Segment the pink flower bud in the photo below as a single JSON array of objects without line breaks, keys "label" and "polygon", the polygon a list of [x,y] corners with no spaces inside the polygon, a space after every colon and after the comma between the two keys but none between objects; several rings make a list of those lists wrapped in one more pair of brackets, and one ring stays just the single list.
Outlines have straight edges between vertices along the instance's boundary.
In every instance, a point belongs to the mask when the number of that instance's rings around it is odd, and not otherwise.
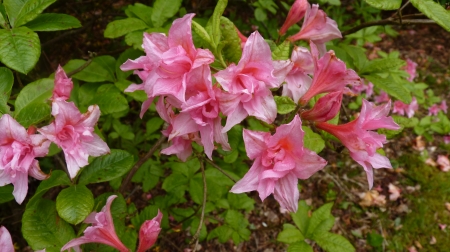
[{"label": "pink flower bud", "polygon": [[320,98],[312,109],[304,112],[301,115],[302,119],[318,122],[325,122],[332,119],[336,116],[340,109],[341,104],[343,95],[343,91],[336,91],[338,92],[333,92],[326,95]]},{"label": "pink flower bud", "polygon": [[284,35],[289,28],[293,25],[301,20],[305,15],[308,4],[307,0],[296,0],[289,11],[288,15],[283,25],[279,31],[279,35]]},{"label": "pink flower bud", "polygon": [[157,239],[158,235],[161,230],[160,226],[161,224],[161,220],[163,216],[161,212],[158,209],[158,213],[156,217],[151,220],[148,220],[144,222],[141,226],[139,233],[139,246],[137,252],[143,252],[149,249],[153,246]]}]

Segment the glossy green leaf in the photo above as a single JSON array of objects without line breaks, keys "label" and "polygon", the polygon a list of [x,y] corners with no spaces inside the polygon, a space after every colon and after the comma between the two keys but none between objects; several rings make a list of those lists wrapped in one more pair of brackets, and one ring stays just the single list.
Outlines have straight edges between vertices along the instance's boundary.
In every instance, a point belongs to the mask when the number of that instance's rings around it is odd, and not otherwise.
[{"label": "glossy green leaf", "polygon": [[381,73],[389,72],[395,70],[396,70],[405,65],[405,61],[400,59],[396,59],[387,58],[383,59],[375,59],[367,62],[364,66],[360,71],[360,74]]},{"label": "glossy green leaf", "polygon": [[7,16],[5,8],[3,4],[1,2],[0,5],[0,25],[2,28],[6,28],[7,26],[7,24],[5,19]]},{"label": "glossy green leaf", "polygon": [[[96,62],[92,61],[89,65],[79,72],[71,76],[72,78],[88,82],[98,82],[109,81],[113,82],[115,80],[110,75],[109,71]],[[86,63],[86,60],[76,59],[72,59],[63,67],[67,74],[77,69],[78,69]]]},{"label": "glossy green leaf", "polygon": [[273,60],[285,60],[290,59],[290,50],[291,42],[290,42],[286,40],[287,41],[285,41],[276,47],[276,49],[272,52],[272,56]]},{"label": "glossy green leaf", "polygon": [[216,46],[213,41],[209,34],[203,26],[194,21],[192,21],[192,30],[203,40],[202,43],[207,47],[214,50],[216,47]]},{"label": "glossy green leaf", "polygon": [[51,79],[40,79],[36,81],[25,86],[21,91],[17,97],[15,104],[15,118],[22,126],[27,127],[33,124],[37,124],[51,115],[50,105],[48,101],[52,94],[54,86],[54,81]]},{"label": "glossy green leaf", "polygon": [[109,23],[108,24],[104,32],[104,36],[107,38],[115,38],[123,36],[131,32],[138,30],[146,29],[148,26],[145,22],[140,19],[136,18],[125,18],[127,19],[116,20]]},{"label": "glossy green leaf", "polygon": [[402,1],[403,0],[365,0],[368,4],[376,8],[383,10],[395,10],[400,8]]},{"label": "glossy green leaf", "polygon": [[240,61],[242,53],[241,45],[241,41],[236,30],[234,23],[227,18],[222,16],[220,19],[221,35],[221,39],[220,44],[224,44],[222,48],[224,59],[228,62],[234,62],[236,65]]},{"label": "glossy green leaf", "polygon": [[17,27],[21,26],[34,19],[45,9],[57,0],[4,0],[5,6],[6,7],[7,3],[13,1],[17,2],[12,6],[14,8],[6,8],[8,14],[11,26],[13,27]]},{"label": "glossy green leaf", "polygon": [[305,238],[299,230],[294,226],[290,224],[284,224],[283,226],[283,230],[279,233],[277,237],[277,241],[285,243],[290,244],[298,242],[303,241]]},{"label": "glossy green leaf", "polygon": [[277,112],[280,114],[287,114],[295,110],[296,106],[297,106],[295,102],[289,97],[285,96],[274,96],[274,99],[277,106]]},{"label": "glossy green leaf", "polygon": [[0,29],[0,61],[4,63],[7,66],[22,73],[27,74],[34,67],[38,60],[40,55],[41,51],[40,41],[38,35],[27,27],[21,27],[8,30]]},{"label": "glossy green leaf", "polygon": [[409,91],[402,85],[398,83],[396,83],[394,79],[392,77],[382,78],[376,75],[368,75],[363,77],[367,78],[366,79],[373,83],[375,87],[379,88],[387,93],[392,96],[402,101],[407,104],[411,103],[411,95]]},{"label": "glossy green leaf", "polygon": [[220,22],[221,24],[220,18],[222,15],[228,3],[228,0],[218,0],[218,1],[214,10],[213,14],[210,19],[211,25],[211,32],[212,40],[215,45],[218,45],[220,41],[221,35]]},{"label": "glossy green leaf", "polygon": [[34,251],[45,249],[49,252],[53,252],[60,251],[61,247],[67,243],[67,242],[76,237],[73,228],[65,221],[58,216],[55,204],[53,201],[45,199],[39,199],[33,203],[35,204],[27,204],[22,219],[22,233],[28,244]]},{"label": "glossy green leaf", "polygon": [[94,200],[92,192],[84,185],[75,185],[70,187],[63,189],[58,195],[56,199],[56,208],[58,213],[60,217],[69,223],[76,225],[81,222],[92,212],[94,205]]},{"label": "glossy green leaf", "polygon": [[432,0],[411,0],[412,5],[422,12],[423,13],[429,18],[434,20],[438,24],[446,30],[450,32],[450,11],[446,10],[444,7],[437,3]]},{"label": "glossy green leaf", "polygon": [[124,111],[129,109],[128,103],[126,99],[121,92],[115,85],[111,84],[104,84],[97,89],[95,96],[94,103],[99,106],[102,113],[102,115],[106,115]]},{"label": "glossy green leaf", "polygon": [[81,24],[79,20],[71,15],[54,13],[43,13],[38,16],[33,20],[27,23],[25,26],[34,31],[54,31],[72,29],[81,27]]},{"label": "glossy green leaf", "polygon": [[14,199],[14,195],[12,193],[14,189],[13,185],[12,184],[8,184],[10,185],[7,185],[0,187],[0,204],[3,203],[10,201]]},{"label": "glossy green leaf", "polygon": [[[311,238],[313,234],[314,236],[315,237],[317,229],[320,228],[319,232],[320,231],[328,231],[334,224],[334,218],[331,214],[331,210],[333,206],[333,203],[326,203],[328,204],[323,205],[318,209],[313,212],[310,220],[309,223],[307,231],[305,235],[306,237]],[[329,219],[331,218],[332,220],[331,225]],[[321,225],[325,225],[325,227],[321,227]]]},{"label": "glossy green leaf", "polygon": [[10,108],[7,104],[7,103],[9,99],[12,88],[14,82],[14,78],[13,74],[10,69],[4,67],[0,67],[0,115],[5,114],[10,112]]},{"label": "glossy green leaf", "polygon": [[133,156],[129,153],[125,151],[121,150],[116,150],[112,149],[110,154],[98,157],[82,170],[79,181],[79,184],[85,185],[91,183],[98,183],[112,180],[121,176],[128,172],[131,168],[134,162]]},{"label": "glossy green leaf", "polygon": [[153,10],[151,14],[151,19],[154,27],[162,27],[165,22],[176,14],[181,6],[182,0],[156,0],[153,5]]},{"label": "glossy green leaf", "polygon": [[127,15],[129,15],[129,17],[135,17],[140,19],[144,21],[148,26],[149,27],[153,27],[153,24],[151,18],[153,10],[153,8],[143,4],[139,3],[135,3],[134,5],[129,5],[126,11]]},{"label": "glossy green leaf", "polygon": [[310,128],[306,126],[302,126],[303,131],[305,132],[304,137],[304,146],[308,149],[313,151],[317,153],[321,152],[324,148],[325,146],[325,142],[322,137],[318,134],[312,131],[311,128]]},{"label": "glossy green leaf", "polygon": [[314,252],[313,248],[309,244],[304,241],[298,241],[300,242],[293,243],[288,247],[287,252]]},{"label": "glossy green leaf", "polygon": [[242,194],[228,193],[227,199],[230,206],[230,208],[239,210],[242,209],[248,211],[249,211],[253,210],[255,205],[255,201],[246,194]]},{"label": "glossy green leaf", "polygon": [[351,252],[355,251],[355,249],[351,243],[344,237],[340,235],[326,232],[314,237],[316,243],[326,251],[329,252]]}]

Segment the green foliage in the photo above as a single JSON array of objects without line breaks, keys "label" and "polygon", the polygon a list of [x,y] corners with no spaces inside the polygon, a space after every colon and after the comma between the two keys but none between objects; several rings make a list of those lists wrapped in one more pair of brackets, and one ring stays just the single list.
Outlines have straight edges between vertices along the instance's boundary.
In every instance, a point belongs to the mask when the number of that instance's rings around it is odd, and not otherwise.
[{"label": "green foliage", "polygon": [[313,240],[326,251],[333,252],[340,252],[355,251],[355,249],[347,239],[340,235],[328,232],[334,226],[334,218],[331,214],[331,209],[334,203],[329,203],[322,206],[318,209],[310,214],[310,208],[305,201],[299,201],[297,213],[291,213],[292,220],[293,220],[297,227],[289,224],[283,224],[283,231],[278,234],[277,241],[290,244],[288,251],[312,251],[312,249],[305,241],[305,239]]},{"label": "green foliage", "polygon": [[72,29],[81,27],[81,24],[79,20],[72,16],[64,14],[50,13],[44,13],[39,15],[33,20],[24,25],[33,31],[54,31]]},{"label": "green foliage", "polygon": [[400,0],[366,0],[364,1],[376,8],[384,10],[395,10],[399,8],[400,8],[402,1]]},{"label": "green foliage", "polygon": [[450,32],[450,12],[444,8],[444,7],[437,3],[432,0],[410,0],[414,7],[415,7],[419,10],[429,18],[434,20],[438,24],[445,29]]},{"label": "green foliage", "polygon": [[14,199],[14,197],[12,193],[14,189],[13,185],[7,185],[0,187],[0,204],[7,202],[8,202]]},{"label": "green foliage", "polygon": [[8,101],[10,96],[14,80],[14,78],[13,73],[9,69],[4,67],[0,67],[0,115],[4,114],[9,113],[10,109],[10,108],[7,104]]},{"label": "green foliage", "polygon": [[58,195],[56,199],[56,209],[60,217],[69,223],[76,225],[84,220],[91,212],[94,206],[94,198],[92,192],[86,187],[82,185],[75,185],[62,190]]},{"label": "green foliage", "polygon": [[318,134],[312,131],[311,128],[303,126],[302,127],[303,131],[305,132],[304,139],[304,146],[308,149],[313,151],[317,153],[321,152],[324,148],[325,146],[325,142],[322,137]]},{"label": "green foliage", "polygon": [[156,0],[154,3],[153,7],[153,11],[151,14],[151,19],[154,26],[155,27],[162,27],[162,26],[167,20],[175,15],[178,11],[181,5],[182,1],[183,0]]},{"label": "green foliage", "polygon": [[277,106],[277,112],[280,114],[287,114],[295,110],[297,106],[295,102],[289,97],[285,96],[274,96],[274,99]]}]

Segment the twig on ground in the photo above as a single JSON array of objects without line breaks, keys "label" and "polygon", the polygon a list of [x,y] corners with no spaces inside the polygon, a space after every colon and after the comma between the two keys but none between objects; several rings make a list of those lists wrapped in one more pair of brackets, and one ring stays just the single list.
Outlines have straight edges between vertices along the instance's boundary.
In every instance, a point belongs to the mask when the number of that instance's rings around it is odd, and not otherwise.
[{"label": "twig on ground", "polygon": [[194,244],[193,252],[195,252],[197,249],[197,244],[198,246],[200,232],[203,224],[205,212],[206,205],[207,191],[207,186],[205,172],[204,163],[202,159],[200,161],[200,165],[202,174],[203,182],[203,198],[201,215],[199,225],[190,243],[191,244],[195,241],[195,246]]},{"label": "twig on ground", "polygon": [[330,178],[340,189],[349,199],[353,201],[355,200],[355,196],[351,193],[349,191],[339,180],[334,177],[334,174],[333,174],[329,172],[322,172],[325,173],[325,178]]},{"label": "twig on ground", "polygon": [[158,140],[153,146],[146,154],[144,157],[140,158],[132,168],[123,182],[119,190],[120,193],[123,194],[126,188],[130,182],[132,178],[139,168],[149,159],[150,159],[153,154],[161,145],[167,138],[165,136],[161,136]]},{"label": "twig on ground", "polygon": [[225,171],[212,161],[208,159],[204,159],[204,160],[215,168],[219,170],[221,172],[231,180],[236,183],[237,181],[234,179],[227,173]]}]

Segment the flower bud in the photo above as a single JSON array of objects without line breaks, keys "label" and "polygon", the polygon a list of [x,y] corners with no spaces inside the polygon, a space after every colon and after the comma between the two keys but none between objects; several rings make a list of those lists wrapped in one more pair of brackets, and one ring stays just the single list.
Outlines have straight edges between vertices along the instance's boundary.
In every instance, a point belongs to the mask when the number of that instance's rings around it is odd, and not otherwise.
[{"label": "flower bud", "polygon": [[279,35],[284,35],[289,28],[293,25],[301,20],[305,15],[308,4],[307,0],[296,0],[289,11],[288,15],[283,25],[279,31]]},{"label": "flower bud", "polygon": [[335,91],[337,92],[332,92],[320,98],[312,109],[304,112],[301,114],[301,118],[307,120],[318,122],[325,122],[332,119],[336,116],[340,109],[341,104],[343,95],[343,91]]}]

